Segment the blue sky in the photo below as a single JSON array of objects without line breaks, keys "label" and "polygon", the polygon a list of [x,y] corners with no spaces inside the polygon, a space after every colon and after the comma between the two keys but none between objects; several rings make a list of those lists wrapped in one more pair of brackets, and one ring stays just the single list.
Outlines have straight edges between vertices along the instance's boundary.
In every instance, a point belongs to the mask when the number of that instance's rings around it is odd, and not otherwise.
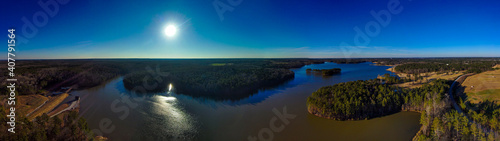
[{"label": "blue sky", "polygon": [[[290,0],[285,1],[251,0],[232,1],[222,0],[189,0],[145,0],[140,2],[129,0],[41,0],[42,3],[57,3],[58,12],[48,12],[35,1],[8,1],[2,10],[3,15],[1,29],[15,28],[17,37],[16,57],[22,59],[106,58],[293,58],[297,57],[322,58],[367,57],[500,57],[500,2],[491,0],[486,1],[460,0],[379,0],[306,1]],[[171,23],[179,28],[176,37],[168,37],[163,34],[163,28]],[[372,15],[372,11],[376,13],[389,13],[390,21],[384,16],[380,16],[385,26]],[[23,21],[23,16],[38,31],[34,32],[26,26],[27,22]],[[224,5],[227,11],[218,15],[216,8],[223,9]],[[364,33],[368,40],[356,41]],[[49,5],[49,10],[54,10],[53,5]],[[0,51],[0,53],[6,53],[6,49]],[[362,33],[355,31],[358,27]],[[396,12],[390,12],[393,8]]]}]

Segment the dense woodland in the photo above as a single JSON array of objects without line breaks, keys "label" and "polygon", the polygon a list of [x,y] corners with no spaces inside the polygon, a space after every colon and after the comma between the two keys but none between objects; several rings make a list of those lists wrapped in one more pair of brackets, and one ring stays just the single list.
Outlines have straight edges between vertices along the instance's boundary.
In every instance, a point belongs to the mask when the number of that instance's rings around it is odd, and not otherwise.
[{"label": "dense woodland", "polygon": [[[168,75],[162,76],[153,76],[163,80],[159,82],[155,79],[149,79],[145,80],[147,84],[153,84],[158,83],[157,87],[153,87],[145,92],[160,92],[166,90],[169,82],[174,85],[176,93],[186,94],[197,97],[205,97],[218,100],[231,99],[239,99],[247,97],[252,94],[256,93],[260,89],[270,87],[281,84],[286,81],[290,80],[294,78],[294,73],[287,69],[271,68],[249,67],[236,67],[230,66],[228,67],[209,67],[187,71],[171,71]],[[123,81],[126,88],[131,90],[136,86],[142,86],[145,78],[149,77],[149,72],[135,72],[125,76]]]},{"label": "dense woodland", "polygon": [[426,102],[435,102],[440,105],[444,105],[440,102],[446,98],[445,92],[449,87],[445,80],[436,80],[419,88],[411,89],[402,89],[387,83],[383,83],[378,79],[373,79],[369,80],[361,80],[341,83],[330,86],[323,87],[316,91],[307,99],[308,109],[310,113],[323,117],[339,120],[352,120],[367,119],[386,115],[401,111],[401,110],[420,111],[424,110]]},{"label": "dense woodland", "polygon": [[[474,104],[469,103],[471,102],[463,102],[461,99],[459,103],[460,104],[462,108],[472,120],[476,122],[477,124],[482,126],[486,128],[490,128],[496,131],[500,131],[500,106],[498,103],[490,101],[484,101],[480,103]],[[462,105],[466,105],[465,107]]]},{"label": "dense woodland", "polygon": [[312,72],[311,71],[315,72],[319,72],[322,73],[323,76],[330,76],[335,74],[339,74],[341,73],[341,69],[340,68],[326,69],[313,69],[309,68],[305,70],[308,72]]},{"label": "dense woodland", "polygon": [[[88,127],[86,120],[84,118],[80,118],[76,111],[72,111],[68,114],[64,114],[63,118],[53,117],[51,118],[45,114],[36,118],[33,122],[29,121],[26,117],[16,117],[15,131],[18,131],[15,133],[7,133],[7,130],[10,126],[6,124],[9,119],[5,116],[0,116],[0,120],[3,124],[0,125],[0,129],[6,133],[0,134],[0,140],[5,141],[43,141],[47,140],[62,141],[72,141],[93,140],[94,136]],[[3,107],[0,106],[0,114],[7,115],[7,114]]]},{"label": "dense woodland", "polygon": [[380,58],[366,59],[366,60],[371,62],[375,62],[380,65],[396,65],[410,63],[437,63],[444,64],[463,63],[470,63],[487,61],[488,62],[497,62],[497,65],[500,61],[500,58],[476,57],[470,58],[462,57],[460,58]]},{"label": "dense woodland", "polygon": [[485,71],[492,70],[493,68],[492,67],[499,63],[498,62],[490,61],[463,61],[465,62],[460,62],[440,63],[436,62],[420,63],[407,63],[396,66],[395,69],[397,72],[401,72],[411,74],[416,74],[432,72],[440,72],[461,71],[465,71],[469,73],[479,73]]},{"label": "dense woodland", "polygon": [[454,109],[443,109],[431,107],[423,111],[421,115],[420,122],[422,126],[421,130],[414,139],[421,140],[467,140],[494,141],[499,140],[499,130],[500,125],[499,121],[500,115],[500,106],[494,102],[486,101],[468,108],[466,109],[466,103],[460,100],[459,104],[462,108],[463,111],[468,113],[460,113]]},{"label": "dense woodland", "polygon": [[336,85],[330,86],[322,87],[311,95],[307,100],[307,106],[310,113],[323,117],[339,120],[352,120],[367,119],[385,115],[397,112],[401,110],[401,94],[396,89],[396,87],[386,84],[382,84],[377,80],[373,79],[364,81],[361,80],[335,84]]},{"label": "dense woodland", "polygon": [[477,124],[472,122],[462,113],[460,113],[453,109],[442,111],[441,115],[434,115],[428,114],[424,110],[421,117],[420,122],[423,126],[415,138],[417,140],[467,140],[494,141],[498,140],[498,136],[497,131],[487,131],[488,129],[482,127]]}]

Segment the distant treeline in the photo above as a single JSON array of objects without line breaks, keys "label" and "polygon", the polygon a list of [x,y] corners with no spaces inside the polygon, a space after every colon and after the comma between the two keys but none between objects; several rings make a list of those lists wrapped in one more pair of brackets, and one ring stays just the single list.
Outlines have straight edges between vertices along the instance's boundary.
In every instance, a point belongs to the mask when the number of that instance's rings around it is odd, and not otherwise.
[{"label": "distant treeline", "polygon": [[375,62],[380,65],[395,65],[409,63],[434,63],[449,64],[462,62],[465,63],[472,63],[478,61],[484,61],[495,62],[500,63],[500,58],[496,57],[464,57],[458,58],[449,57],[445,58],[375,58],[365,59],[370,62]]},{"label": "distant treeline", "polygon": [[411,74],[416,74],[432,72],[440,72],[461,71],[465,71],[469,73],[479,73],[485,71],[492,70],[493,68],[492,67],[499,63],[498,62],[488,61],[467,61],[465,62],[460,62],[440,63],[436,62],[418,63],[407,63],[400,65],[396,66],[395,69],[396,71]]},{"label": "distant treeline", "polygon": [[317,72],[321,72],[323,76],[330,76],[335,74],[339,74],[341,71],[341,69],[340,68],[326,69],[313,69],[309,68],[305,70],[308,72],[314,71]]}]

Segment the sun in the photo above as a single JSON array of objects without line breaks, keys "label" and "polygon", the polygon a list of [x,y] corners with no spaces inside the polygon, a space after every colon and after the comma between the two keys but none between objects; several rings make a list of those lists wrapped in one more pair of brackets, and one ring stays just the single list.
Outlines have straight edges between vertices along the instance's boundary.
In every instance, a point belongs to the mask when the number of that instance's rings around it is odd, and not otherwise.
[{"label": "sun", "polygon": [[176,35],[177,31],[177,27],[173,25],[169,25],[165,27],[164,30],[164,34],[167,36],[172,37]]}]

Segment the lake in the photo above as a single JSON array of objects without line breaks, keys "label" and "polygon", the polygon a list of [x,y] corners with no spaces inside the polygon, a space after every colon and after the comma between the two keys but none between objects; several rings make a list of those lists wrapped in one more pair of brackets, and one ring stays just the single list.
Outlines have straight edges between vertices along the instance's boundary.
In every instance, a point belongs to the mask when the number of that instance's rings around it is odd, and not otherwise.
[{"label": "lake", "polygon": [[[121,76],[97,87],[72,92],[73,96],[81,96],[80,114],[87,119],[90,128],[113,140],[232,140],[267,139],[278,140],[410,140],[416,134],[420,127],[419,122],[420,114],[413,112],[402,112],[374,119],[357,121],[335,121],[317,117],[307,112],[306,99],[312,93],[321,87],[349,81],[373,79],[380,75],[391,72],[386,71],[387,66],[377,66],[372,63],[348,64],[325,63],[308,65],[297,69],[292,69],[295,73],[294,79],[279,86],[269,89],[261,90],[257,93],[247,98],[236,101],[217,101],[201,98],[197,98],[175,93],[175,84],[172,84],[172,88],[169,92],[141,95],[132,94],[124,88]],[[342,68],[341,74],[325,77],[318,74],[305,72],[307,68],[320,69]]]}]

